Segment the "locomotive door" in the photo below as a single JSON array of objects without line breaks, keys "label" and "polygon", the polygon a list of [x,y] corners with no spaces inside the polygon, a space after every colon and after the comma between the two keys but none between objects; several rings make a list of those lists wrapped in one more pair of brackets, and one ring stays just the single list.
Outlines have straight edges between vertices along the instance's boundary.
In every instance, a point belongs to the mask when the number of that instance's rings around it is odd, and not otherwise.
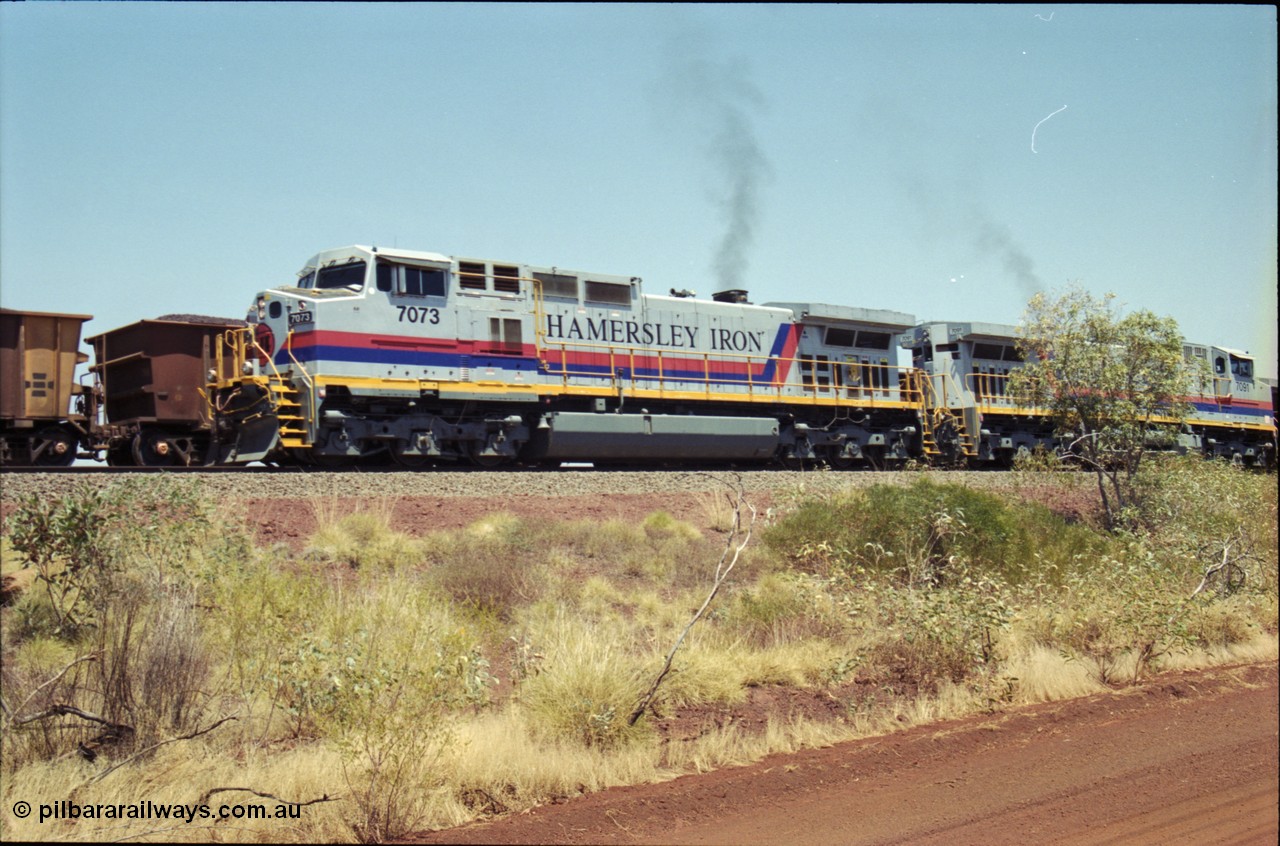
[{"label": "locomotive door", "polygon": [[1230,405],[1232,401],[1233,386],[1231,374],[1228,372],[1226,355],[1221,350],[1214,350],[1213,371],[1214,392],[1216,400],[1219,405]]},{"label": "locomotive door", "polygon": [[843,365],[838,368],[840,380],[845,388],[845,395],[850,398],[856,398],[864,395],[868,380],[864,365],[865,359],[855,355],[845,355]]},{"label": "locomotive door", "polygon": [[441,378],[440,367],[445,366],[438,358],[440,349],[455,349],[460,336],[459,330],[467,327],[459,325],[456,308],[451,307],[447,294],[447,276],[442,268],[412,266],[378,262],[378,296],[385,294],[389,308],[388,317],[392,331],[385,337],[374,336],[372,342],[375,347],[390,347],[396,363],[391,370],[392,374],[432,380]]},{"label": "locomotive door", "polygon": [[[471,356],[472,378],[479,380],[507,380],[520,374],[520,364],[515,359],[526,355],[526,334],[530,331],[520,311],[477,311],[472,313],[469,337],[477,354]],[[532,354],[530,346],[527,354]]]}]

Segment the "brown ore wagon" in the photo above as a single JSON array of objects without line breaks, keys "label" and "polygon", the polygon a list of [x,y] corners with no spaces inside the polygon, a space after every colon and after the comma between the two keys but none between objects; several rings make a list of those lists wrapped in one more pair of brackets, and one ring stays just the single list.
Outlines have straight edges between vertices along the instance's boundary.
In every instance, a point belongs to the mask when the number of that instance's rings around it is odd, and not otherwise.
[{"label": "brown ore wagon", "polygon": [[212,436],[211,414],[205,390],[210,370],[215,366],[214,355],[217,337],[226,330],[243,326],[243,322],[177,316],[173,319],[142,320],[89,338],[94,350],[95,363],[92,367],[103,411],[99,432],[109,464],[117,466],[168,466],[206,464]]},{"label": "brown ore wagon", "polygon": [[91,448],[92,396],[75,381],[76,366],[87,361],[89,357],[79,351],[81,327],[91,316],[0,309],[0,465],[67,466],[74,461],[81,446]]}]

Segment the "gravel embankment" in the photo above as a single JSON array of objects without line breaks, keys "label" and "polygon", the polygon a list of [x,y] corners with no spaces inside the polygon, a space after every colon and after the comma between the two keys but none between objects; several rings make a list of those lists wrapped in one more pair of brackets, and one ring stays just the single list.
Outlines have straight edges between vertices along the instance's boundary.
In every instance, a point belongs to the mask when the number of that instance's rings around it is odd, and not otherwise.
[{"label": "gravel embankment", "polygon": [[[1008,484],[1007,473],[989,473],[718,471],[619,471],[565,470],[533,472],[424,471],[420,472],[309,472],[183,473],[174,475],[198,481],[214,496],[260,499],[323,496],[355,497],[444,497],[563,496],[684,493],[736,488],[739,479],[745,491],[823,490],[888,482],[907,483],[925,475],[940,481],[954,481],[982,487],[1000,487]],[[0,498],[11,503],[30,494],[56,496],[79,484],[102,486],[121,480],[122,474],[68,473],[0,473]],[[155,475],[129,476],[146,480]]]}]

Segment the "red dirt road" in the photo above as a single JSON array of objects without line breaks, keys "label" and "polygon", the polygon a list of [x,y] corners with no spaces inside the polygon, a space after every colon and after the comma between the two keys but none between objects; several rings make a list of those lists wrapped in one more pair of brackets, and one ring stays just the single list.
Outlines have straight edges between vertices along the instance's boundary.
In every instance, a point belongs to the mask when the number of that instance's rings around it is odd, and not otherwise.
[{"label": "red dirt road", "polygon": [[1165,676],[1126,691],[917,728],[894,735],[767,759],[756,765],[681,778],[662,784],[613,789],[501,820],[410,838],[418,842],[502,843],[861,844],[1218,844],[1276,844],[1280,826],[1278,670],[1272,663]]}]

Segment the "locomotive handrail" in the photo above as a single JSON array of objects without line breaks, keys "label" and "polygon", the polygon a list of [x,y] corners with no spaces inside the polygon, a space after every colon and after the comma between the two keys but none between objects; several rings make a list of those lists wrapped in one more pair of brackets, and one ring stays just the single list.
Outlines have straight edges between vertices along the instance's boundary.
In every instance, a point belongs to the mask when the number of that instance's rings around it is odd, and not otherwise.
[{"label": "locomotive handrail", "polygon": [[[814,363],[806,358],[705,351],[684,351],[570,341],[546,341],[544,337],[538,354],[547,374],[560,377],[562,386],[571,387],[574,379],[607,380],[611,390],[621,389],[623,380],[633,390],[654,390],[660,398],[672,392],[698,391],[709,398],[718,385],[733,394],[745,393],[749,400],[768,398],[794,403],[849,405],[875,405],[883,401],[903,402],[919,406],[923,399],[922,392],[907,375],[912,370],[898,365],[859,363],[858,367],[876,375],[856,384],[820,383],[814,371],[794,383],[778,376],[764,382],[760,378],[773,364],[775,375],[784,364],[798,371],[801,363]],[[741,371],[713,374],[713,364],[741,365]],[[637,373],[637,356],[643,357],[653,374]],[[577,364],[568,361],[572,351],[593,358]],[[673,358],[685,361],[684,372],[677,375],[671,362]],[[805,393],[789,396],[783,393],[788,385],[802,388]]]},{"label": "locomotive handrail", "polygon": [[966,383],[975,399],[975,404],[981,411],[1005,411],[1016,410],[1020,412],[1045,416],[1049,414],[1049,410],[1038,406],[1025,406],[1020,404],[1017,396],[1009,392],[1008,387],[1011,374],[987,373],[966,373]]},{"label": "locomotive handrail", "polygon": [[1016,404],[1015,399],[1008,392],[1009,374],[975,372],[966,374],[966,382],[980,407],[1005,408]]},{"label": "locomotive handrail", "polygon": [[545,367],[546,363],[543,358],[543,342],[545,335],[545,324],[544,298],[541,280],[535,278],[530,287],[534,318],[534,337],[535,355]]},{"label": "locomotive handrail", "polygon": [[959,407],[954,404],[963,399],[963,392],[958,389],[953,376],[950,372],[928,374],[924,371],[918,371],[923,374],[922,384],[927,386],[927,395],[922,395],[922,400],[930,407],[939,407],[948,408]]},{"label": "locomotive handrail", "polygon": [[286,338],[284,347],[292,363],[296,366],[309,390],[314,390],[314,382],[302,364],[296,358],[293,353],[291,341],[294,334],[293,330],[289,329]]},{"label": "locomotive handrail", "polygon": [[[260,345],[254,335],[248,335],[248,340],[253,349],[257,350],[261,357],[271,369],[271,373],[277,383],[282,383],[286,381],[276,366],[273,355]],[[286,336],[286,341],[288,340],[288,336]]]},{"label": "locomotive handrail", "polygon": [[[219,384],[236,380],[243,375],[243,366],[246,360],[244,339],[250,331],[247,326],[239,328],[229,328],[215,336],[214,345],[214,383]],[[227,376],[226,358],[225,349],[230,348],[232,355],[231,375]]]}]

